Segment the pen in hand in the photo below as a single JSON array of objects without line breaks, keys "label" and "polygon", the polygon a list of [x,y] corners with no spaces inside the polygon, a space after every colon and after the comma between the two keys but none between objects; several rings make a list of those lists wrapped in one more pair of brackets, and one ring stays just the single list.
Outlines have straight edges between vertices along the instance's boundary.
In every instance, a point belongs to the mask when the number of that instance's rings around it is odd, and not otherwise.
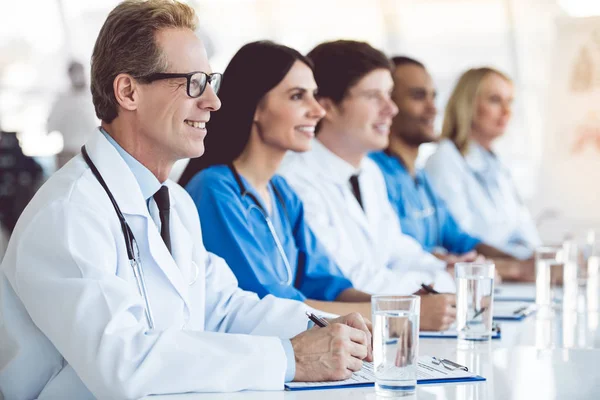
[{"label": "pen in hand", "polygon": [[[307,311],[306,314],[308,318],[318,326],[321,327],[326,327],[329,325],[328,321],[324,319],[319,317],[313,313]],[[372,370],[373,364],[373,363],[365,361],[363,361],[363,363],[367,368],[371,368]]]},{"label": "pen in hand", "polygon": [[488,309],[486,308],[488,307],[482,307],[482,308],[478,310],[474,310],[476,311],[472,318],[471,317],[471,321],[478,317],[479,316]]},{"label": "pen in hand", "polygon": [[434,294],[441,294],[431,286],[427,284],[422,283],[421,285],[422,289],[426,291],[427,293]]},{"label": "pen in hand", "polygon": [[309,319],[316,325],[320,327],[325,327],[329,325],[328,321],[315,315],[314,313],[309,313],[307,310],[306,314]]}]

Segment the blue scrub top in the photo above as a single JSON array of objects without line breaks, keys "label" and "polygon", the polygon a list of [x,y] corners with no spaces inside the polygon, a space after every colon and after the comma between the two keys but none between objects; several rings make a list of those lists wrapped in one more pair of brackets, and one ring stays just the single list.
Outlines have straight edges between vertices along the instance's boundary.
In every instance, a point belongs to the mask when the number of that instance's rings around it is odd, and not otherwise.
[{"label": "blue scrub top", "polygon": [[[272,204],[270,218],[290,264],[293,276],[291,285],[286,285],[287,275],[285,265],[265,219],[250,196],[242,198],[240,189],[230,169],[225,164],[208,168],[195,175],[186,187],[197,207],[201,221],[203,241],[207,250],[225,259],[227,263],[236,276],[242,289],[256,292],[261,298],[269,294],[279,297],[302,301],[308,298],[317,300],[334,301],[342,291],[352,287],[351,282],[345,278],[337,265],[318,241],[305,220],[302,202],[282,177],[274,176],[269,187]],[[240,177],[246,189],[256,197],[266,210],[259,195],[246,179]],[[299,282],[299,289],[294,287],[299,266],[303,266],[304,271]],[[273,190],[273,186],[277,189],[284,204]]]},{"label": "blue scrub top", "polygon": [[399,217],[403,233],[407,234],[415,238],[426,250],[431,252],[437,247],[441,247],[452,253],[461,254],[473,250],[481,241],[462,230],[451,214],[442,198],[436,194],[424,170],[417,170],[414,179],[410,174],[401,160],[385,151],[381,151],[370,155],[380,168],[385,178],[389,200]]}]

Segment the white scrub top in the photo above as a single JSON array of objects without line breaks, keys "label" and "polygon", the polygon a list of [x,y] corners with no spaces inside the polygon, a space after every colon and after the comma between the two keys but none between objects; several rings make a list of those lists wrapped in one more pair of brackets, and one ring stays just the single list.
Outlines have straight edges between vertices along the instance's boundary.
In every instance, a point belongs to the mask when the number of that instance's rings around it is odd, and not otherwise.
[{"label": "white scrub top", "polygon": [[129,262],[119,221],[108,197],[80,155],[51,177],[35,196],[18,221],[0,269],[0,391],[6,399],[57,398],[65,399],[118,398],[138,398],[152,394],[235,391],[246,389],[282,390],[288,361],[281,338],[291,338],[307,328],[306,306],[299,302],[267,296],[260,300],[255,294],[239,289],[236,279],[224,261],[204,249],[198,215],[194,203],[185,191],[171,180],[164,183],[170,189],[172,256],[150,216],[139,186],[123,158],[100,132],[96,131],[85,147],[112,192],[136,238],[155,325],[154,331],[149,331],[144,313],[145,307]]},{"label": "white scrub top", "polygon": [[[443,290],[454,290],[452,280],[445,271],[445,263],[424,250],[417,241],[401,232],[399,221],[388,199],[384,179],[377,165],[366,156],[358,170],[330,151],[319,140],[314,140],[310,151],[303,153],[287,153],[279,171],[303,201],[306,219],[314,232],[337,262],[343,272],[356,289],[374,294],[410,294],[419,290],[421,283],[431,283],[437,280],[436,288]],[[364,211],[353,194],[349,178],[358,173]]]},{"label": "white scrub top", "polygon": [[433,185],[463,229],[472,235],[480,238],[484,242],[518,258],[523,259],[531,257],[535,247],[541,244],[537,230],[529,212],[520,199],[509,172],[495,155],[472,141],[464,158],[451,140],[446,139],[441,141],[436,151],[428,160],[425,168]]}]

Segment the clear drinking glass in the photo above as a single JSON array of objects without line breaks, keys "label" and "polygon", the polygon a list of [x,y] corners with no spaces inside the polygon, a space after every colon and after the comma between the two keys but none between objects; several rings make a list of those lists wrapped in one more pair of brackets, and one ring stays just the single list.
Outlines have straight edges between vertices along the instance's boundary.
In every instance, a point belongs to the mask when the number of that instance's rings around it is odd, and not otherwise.
[{"label": "clear drinking glass", "polygon": [[563,265],[562,278],[563,295],[562,308],[567,311],[577,311],[578,305],[579,277],[587,276],[587,272],[584,273],[583,251],[584,246],[574,239],[570,239],[563,243],[561,260]]},{"label": "clear drinking glass", "polygon": [[456,322],[458,334],[458,338],[464,340],[490,340],[492,333],[493,299],[494,289],[495,263],[485,262],[483,263],[459,263],[455,264],[455,272],[457,289],[456,296],[456,301],[457,313]]},{"label": "clear drinking glass", "polygon": [[562,246],[544,246],[536,248],[535,253],[536,287],[536,304],[542,311],[549,310],[560,307],[558,301],[561,297],[561,289],[560,285],[562,280],[563,268],[563,263],[562,256],[563,250]]},{"label": "clear drinking glass", "polygon": [[600,238],[597,237],[589,243],[589,253],[587,257],[586,281],[585,288],[587,311],[594,312],[600,311],[600,267]]},{"label": "clear drinking glass", "polygon": [[415,295],[407,296],[392,296],[379,295],[372,296],[373,336],[374,373],[376,379],[375,388],[378,395],[389,397],[398,397],[411,395],[415,392],[417,377],[417,363],[419,339],[420,309],[420,297]]}]

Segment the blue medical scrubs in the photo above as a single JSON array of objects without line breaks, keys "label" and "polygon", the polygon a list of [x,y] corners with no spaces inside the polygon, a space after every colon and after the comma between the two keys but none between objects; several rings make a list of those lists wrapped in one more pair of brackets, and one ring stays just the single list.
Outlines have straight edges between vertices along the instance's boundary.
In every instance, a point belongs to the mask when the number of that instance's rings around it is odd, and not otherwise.
[{"label": "blue medical scrubs", "polygon": [[385,179],[388,193],[388,198],[400,219],[402,232],[415,238],[429,252],[441,247],[452,253],[461,254],[473,250],[481,241],[462,230],[451,214],[443,200],[435,192],[424,170],[417,170],[414,179],[409,173],[402,160],[386,151],[382,151],[369,155],[380,167]]},{"label": "blue medical scrubs", "polygon": [[[247,195],[242,198],[240,188],[228,166],[220,165],[211,167],[195,175],[185,188],[194,200],[199,213],[204,244],[207,250],[225,259],[237,278],[242,289],[256,292],[261,298],[269,294],[279,297],[302,301],[307,298],[316,300],[333,301],[345,290],[353,285],[345,278],[337,265],[318,241],[305,220],[302,202],[282,177],[274,176],[269,187],[272,205],[269,217],[291,267],[292,273],[291,284],[287,284],[288,276],[282,256],[278,249],[265,217],[251,197]],[[247,191],[255,196],[263,208],[267,210],[257,192],[244,177],[240,176]]]}]

